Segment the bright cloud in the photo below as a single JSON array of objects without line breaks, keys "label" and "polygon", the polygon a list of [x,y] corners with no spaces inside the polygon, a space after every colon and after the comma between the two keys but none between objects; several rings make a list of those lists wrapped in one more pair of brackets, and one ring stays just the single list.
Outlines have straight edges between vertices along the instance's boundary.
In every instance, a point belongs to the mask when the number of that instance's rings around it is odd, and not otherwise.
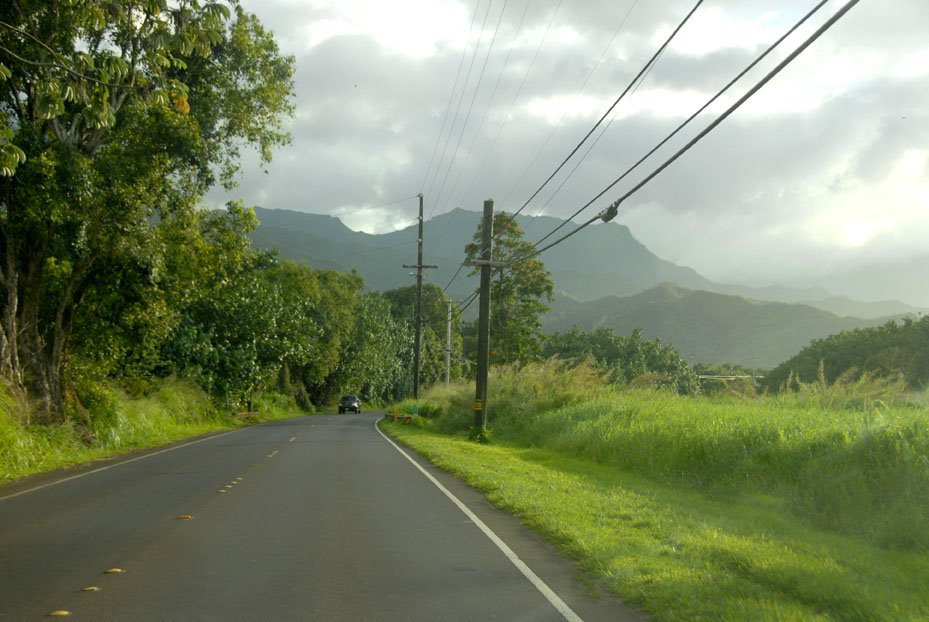
[{"label": "bright cloud", "polygon": [[[393,200],[435,188],[426,205],[477,209],[488,195],[508,205],[521,205],[599,118],[693,3],[686,0],[509,1],[473,107],[469,106],[503,3],[492,3],[484,33],[478,32],[487,3],[468,0],[243,0],[277,35],[283,49],[297,58],[298,96],[293,145],[279,153],[265,175],[247,159],[240,191],[230,198],[214,190],[213,202],[240,197],[250,204],[339,215],[350,227],[376,233],[402,226],[415,216],[415,201],[383,206]],[[929,52],[924,32],[929,15],[926,0],[860,3],[725,123],[629,201],[621,216],[637,237],[659,256],[694,268],[714,280],[788,284],[856,262],[925,256],[929,227]],[[526,211],[567,217],[692,112],[810,8],[803,0],[719,0],[702,5],[641,86],[616,109],[615,122],[580,167],[568,166]],[[723,110],[787,53],[781,49],[715,105],[697,125],[698,129]],[[829,2],[809,26],[786,42],[790,50],[842,3]],[[481,42],[464,95],[461,90],[479,38]],[[450,101],[463,50],[465,64]],[[514,36],[525,8],[525,22]]]}]

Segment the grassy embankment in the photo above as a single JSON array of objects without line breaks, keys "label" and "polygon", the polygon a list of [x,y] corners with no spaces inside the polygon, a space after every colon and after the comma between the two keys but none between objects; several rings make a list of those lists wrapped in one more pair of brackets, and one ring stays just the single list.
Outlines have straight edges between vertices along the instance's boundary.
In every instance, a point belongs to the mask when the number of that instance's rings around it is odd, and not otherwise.
[{"label": "grassy embankment", "polygon": [[891,400],[898,386],[870,381],[838,386],[808,385],[798,394],[756,397],[729,396],[690,398],[644,389],[609,389],[590,370],[564,370],[548,364],[520,371],[506,371],[492,379],[491,445],[479,445],[465,440],[474,396],[466,385],[426,394],[416,426],[384,425],[392,435],[486,493],[493,503],[521,516],[528,525],[552,540],[609,590],[649,612],[657,620],[929,620],[929,412],[926,407]]},{"label": "grassy embankment", "polygon": [[31,474],[170,443],[182,439],[262,421],[304,415],[292,401],[273,395],[257,399],[255,406],[257,413],[246,420],[220,411],[203,391],[193,383],[169,379],[141,398],[131,398],[121,391],[100,386],[84,399],[86,408],[74,413],[67,424],[57,426],[29,425],[25,417],[30,405],[16,399],[4,387],[0,387],[0,484]]}]

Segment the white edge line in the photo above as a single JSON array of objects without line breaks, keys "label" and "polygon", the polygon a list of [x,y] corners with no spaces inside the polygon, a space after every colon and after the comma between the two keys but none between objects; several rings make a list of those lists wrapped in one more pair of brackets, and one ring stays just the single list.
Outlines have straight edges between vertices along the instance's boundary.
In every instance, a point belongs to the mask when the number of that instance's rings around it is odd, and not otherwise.
[{"label": "white edge line", "polygon": [[192,441],[125,460],[120,461],[112,464],[64,478],[4,496],[0,497],[0,502],[22,495],[30,493],[66,482],[91,475],[133,462],[148,458],[210,440],[218,438],[241,431],[248,428],[241,428],[218,434],[209,436]]},{"label": "white edge line", "polygon": [[380,435],[411,463],[432,483],[442,492],[482,531],[507,558],[568,622],[583,622],[582,618],[575,613],[545,582],[528,567],[504,541],[499,537],[473,512],[431,474],[415,461],[411,456],[379,429],[375,419],[375,428]]}]

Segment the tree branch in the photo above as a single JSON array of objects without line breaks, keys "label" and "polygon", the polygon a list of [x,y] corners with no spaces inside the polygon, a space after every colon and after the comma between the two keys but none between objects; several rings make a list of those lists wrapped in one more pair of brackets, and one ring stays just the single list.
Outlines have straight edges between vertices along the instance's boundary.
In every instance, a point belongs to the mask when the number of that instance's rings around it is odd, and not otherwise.
[{"label": "tree branch", "polygon": [[52,67],[60,69],[74,77],[87,80],[103,86],[118,88],[129,88],[126,84],[106,82],[80,72],[74,70],[58,59],[60,55],[55,52],[48,45],[27,32],[0,20],[0,27],[4,27],[14,31],[27,37],[38,43],[41,47],[47,50],[56,60],[52,62],[33,61],[22,57],[4,46],[0,46],[0,50],[6,53],[15,60],[22,63],[34,66],[43,67]]}]

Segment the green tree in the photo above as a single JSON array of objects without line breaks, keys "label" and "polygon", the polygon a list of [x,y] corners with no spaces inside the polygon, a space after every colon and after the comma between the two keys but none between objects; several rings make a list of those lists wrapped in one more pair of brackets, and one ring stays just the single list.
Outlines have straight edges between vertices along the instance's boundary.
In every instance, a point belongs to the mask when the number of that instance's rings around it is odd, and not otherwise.
[{"label": "green tree", "polygon": [[[505,263],[507,267],[494,269],[491,286],[490,344],[492,365],[528,361],[538,357],[542,337],[541,318],[549,309],[546,303],[553,299],[554,287],[549,274],[539,256],[512,262],[525,256],[534,249],[532,245],[523,239],[523,233],[514,216],[505,212],[500,212],[494,215],[493,225],[494,239],[492,251],[492,261]],[[468,260],[479,259],[483,224],[481,223],[471,243],[464,247]],[[475,269],[472,274],[478,273],[480,269]]]},{"label": "green tree", "polygon": [[[449,299],[439,286],[433,284],[424,284],[422,292],[422,316],[423,320],[421,354],[421,385],[427,386],[443,380],[445,376],[445,349]],[[383,292],[383,296],[391,303],[392,315],[395,320],[408,326],[412,335],[415,330],[415,306],[416,286],[410,286]],[[462,357],[462,339],[459,313],[452,311],[451,336],[450,378],[460,378],[463,374]],[[409,362],[410,377],[409,382],[412,386],[412,358]]]},{"label": "green tree", "polygon": [[286,380],[282,385],[291,384],[290,388],[301,402],[326,403],[328,396],[318,394],[317,390],[337,369],[344,344],[349,342],[355,322],[355,307],[363,283],[358,275],[316,270],[304,265],[285,261],[269,274],[280,288],[282,299],[281,337],[293,344],[281,370]]},{"label": "green tree", "polygon": [[[232,184],[240,145],[254,144],[266,162],[273,147],[288,140],[281,123],[291,112],[293,59],[280,55],[271,35],[235,2],[145,0],[48,2],[37,0],[0,4],[0,106],[5,122],[0,133],[0,280],[4,290],[0,328],[0,373],[31,390],[54,420],[62,417],[68,355],[80,345],[72,343],[76,319],[90,302],[113,303],[102,276],[119,274],[121,261],[134,270],[145,270],[144,256],[158,255],[151,223],[177,211],[191,210],[218,174],[223,183]],[[147,262],[148,280],[155,284],[157,261]]]},{"label": "green tree", "polygon": [[546,337],[541,352],[546,358],[557,357],[574,363],[591,358],[597,366],[610,374],[611,381],[627,383],[637,379],[645,379],[658,386],[671,387],[683,394],[695,394],[700,392],[698,379],[690,367],[673,348],[657,339],[647,340],[643,338],[640,329],[636,329],[628,337],[617,335],[610,328],[599,328],[593,331],[584,331],[576,327],[565,333],[555,333]]},{"label": "green tree", "polygon": [[920,388],[929,384],[929,315],[918,319],[906,318],[899,321],[890,321],[881,326],[845,331],[820,339],[814,340],[797,354],[776,367],[765,375],[764,384],[768,390],[777,391],[784,385],[792,374],[801,382],[813,382],[817,380],[821,366],[825,382],[834,383],[839,377],[849,374],[856,376],[866,372],[883,377],[901,376],[911,388]]},{"label": "green tree", "polygon": [[226,211],[207,211],[176,215],[158,225],[166,249],[165,276],[159,283],[178,319],[161,353],[163,366],[157,373],[191,375],[213,394],[233,405],[245,405],[254,392],[270,388],[276,382],[281,389],[291,390],[301,402],[325,403],[325,386],[338,365],[344,344],[350,340],[355,321],[355,305],[364,282],[355,274],[320,271],[289,261],[278,261],[273,255],[253,251],[247,235],[259,224],[253,211],[231,203]]},{"label": "green tree", "polygon": [[360,296],[356,305],[355,321],[350,340],[344,345],[339,363],[329,381],[333,392],[358,394],[364,401],[384,401],[401,397],[408,394],[411,390],[408,361],[412,361],[411,354],[413,339],[409,326],[394,319],[389,301],[380,293],[372,292]]}]

